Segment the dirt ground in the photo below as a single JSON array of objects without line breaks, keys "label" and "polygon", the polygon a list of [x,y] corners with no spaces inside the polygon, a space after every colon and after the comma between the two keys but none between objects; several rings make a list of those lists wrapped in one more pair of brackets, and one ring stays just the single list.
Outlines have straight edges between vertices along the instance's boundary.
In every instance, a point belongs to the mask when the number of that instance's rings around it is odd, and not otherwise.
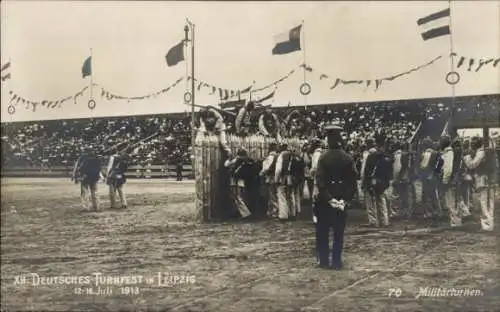
[{"label": "dirt ground", "polygon": [[[130,180],[127,185],[129,208],[125,210],[110,210],[104,185],[100,185],[101,213],[81,212],[78,187],[65,179],[2,179],[1,220],[1,311],[212,311],[217,312],[280,311],[500,311],[499,269],[497,263],[499,221],[494,234],[479,233],[477,222],[470,223],[466,230],[453,231],[436,228],[432,231],[414,222],[406,223],[401,221],[384,230],[365,230],[358,225],[365,220],[352,218],[346,230],[344,261],[346,268],[341,271],[326,271],[315,268],[314,247],[314,228],[310,221],[283,222],[271,221],[200,224],[194,220],[194,183],[153,180]],[[91,294],[100,291],[94,280],[96,273],[114,277],[137,275],[144,279],[128,285],[99,286],[105,294]],[[475,292],[474,296],[416,297],[420,288],[437,287]],[[89,281],[49,285],[36,277],[89,276]],[[174,276],[189,276],[173,283]]]}]

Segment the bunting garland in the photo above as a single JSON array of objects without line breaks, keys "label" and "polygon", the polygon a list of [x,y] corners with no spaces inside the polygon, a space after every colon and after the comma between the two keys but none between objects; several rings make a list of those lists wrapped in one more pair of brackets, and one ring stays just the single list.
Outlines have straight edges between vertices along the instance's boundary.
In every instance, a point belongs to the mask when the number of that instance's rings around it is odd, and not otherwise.
[{"label": "bunting garland", "polygon": [[[23,97],[12,91],[8,91],[11,96],[9,103],[8,112],[12,115],[15,111],[15,107],[20,103],[25,105],[25,109],[29,109],[31,108],[34,113],[38,106],[44,107],[52,109],[60,107],[65,103],[71,100],[76,104],[79,97],[83,96],[84,92],[90,87],[86,86],[79,91],[73,95],[62,98],[55,100],[49,101],[51,100],[34,101]],[[140,100],[158,96],[167,92],[179,84],[184,78],[181,77],[168,87],[147,95],[142,96],[130,97],[121,96],[111,93],[102,87],[101,88],[101,97],[105,98],[108,100],[116,99],[133,100]],[[94,83],[93,86],[99,86]]]},{"label": "bunting garland", "polygon": [[[251,84],[249,87],[242,89],[238,90],[234,89],[229,89],[216,86],[203,81],[201,81],[195,78],[194,81],[197,82],[197,89],[199,92],[202,91],[202,88],[207,88],[211,89],[210,95],[214,95],[217,91],[218,92],[219,98],[222,100],[227,100],[247,93],[250,92],[253,86]],[[189,75],[188,80],[188,81],[192,79]]]},{"label": "bunting garland", "polygon": [[452,53],[451,52],[450,57],[458,57],[457,69],[458,68],[467,68],[467,71],[472,71],[477,72],[484,68],[486,65],[490,65],[491,63],[491,66],[496,68],[499,64],[500,62],[500,58],[482,58],[478,60],[474,58],[462,56],[458,56],[456,53]]},{"label": "bunting garland", "polygon": [[285,75],[279,79],[273,82],[268,84],[263,87],[253,90],[253,92],[256,92],[264,90],[270,88],[274,86],[275,87],[280,83],[287,79],[292,75],[295,73],[296,69],[292,69]]},{"label": "bunting garland", "polygon": [[119,99],[120,100],[140,100],[147,99],[161,95],[166,93],[178,85],[184,78],[182,76],[169,86],[167,87],[152,93],[146,94],[148,95],[130,97],[114,94],[110,92],[102,87],[101,88],[101,97],[106,99],[107,100]]},{"label": "bunting garland", "polygon": [[[404,72],[391,76],[382,78],[374,79],[352,80],[348,80],[340,78],[335,78],[330,88],[332,90],[336,88],[341,85],[365,85],[365,92],[369,86],[375,85],[374,86],[376,92],[382,84],[383,81],[391,81],[409,74],[422,69],[431,65],[443,57],[439,56],[428,62],[410,69]],[[306,64],[302,64],[300,67],[309,72],[314,72],[313,68]],[[320,80],[331,80],[329,75],[322,73],[318,76]]]},{"label": "bunting garland", "polygon": [[[35,101],[25,98],[19,95],[13,91],[8,91],[11,96],[9,107],[11,106],[14,107],[19,105],[20,103],[25,105],[25,109],[29,109],[31,108],[34,113],[39,105],[40,106],[53,109],[54,108],[59,107],[66,102],[72,99],[76,102],[77,98],[83,95],[83,94],[90,86],[86,86],[78,92],[73,95],[62,98],[58,100],[48,101],[50,100]],[[13,109],[9,108],[9,112]],[[12,110],[15,111],[15,109]]]},{"label": "bunting garland", "polygon": [[[273,98],[278,85],[290,77],[296,72],[296,67],[280,78],[260,88],[254,88],[254,83],[243,89],[230,89],[219,87],[197,79],[193,80],[197,83],[197,89],[200,93],[205,87],[210,90],[210,95],[214,95],[217,91],[221,100],[228,100],[249,93],[250,94],[268,89],[274,86],[273,92],[259,101],[261,101]],[[347,80],[340,77],[333,78],[332,76],[323,73],[319,73],[319,79],[332,82],[330,89],[333,90],[342,85],[361,85],[365,87],[365,91],[373,87],[375,92],[379,89],[384,81],[393,81],[429,66],[440,60],[444,56],[438,56],[430,61],[400,73],[387,77],[372,79]],[[90,87],[86,86],[79,91],[72,95],[61,98],[57,100],[51,100],[34,101],[23,97],[12,91],[9,91],[10,98],[8,110],[8,114],[14,114],[16,107],[20,104],[25,105],[25,109],[31,109],[34,113],[39,106],[54,109],[71,100],[76,104],[79,97],[83,96],[84,92]],[[477,59],[472,57],[460,56],[455,53],[451,53],[449,57],[455,57],[458,59],[456,68],[463,68],[470,72],[477,72],[489,66],[496,68],[500,62],[500,58],[483,58]],[[154,98],[169,91],[177,86],[184,78],[181,77],[167,87],[152,93],[146,95],[130,97],[113,94],[101,86],[101,97],[107,100],[119,99],[120,100],[140,100]],[[11,67],[10,61],[1,67],[2,75],[2,81],[10,79],[10,71],[7,70]],[[317,72],[310,66],[304,63],[298,67],[310,73]],[[186,81],[190,81],[192,77],[188,76]],[[98,86],[95,82],[92,86]]]}]

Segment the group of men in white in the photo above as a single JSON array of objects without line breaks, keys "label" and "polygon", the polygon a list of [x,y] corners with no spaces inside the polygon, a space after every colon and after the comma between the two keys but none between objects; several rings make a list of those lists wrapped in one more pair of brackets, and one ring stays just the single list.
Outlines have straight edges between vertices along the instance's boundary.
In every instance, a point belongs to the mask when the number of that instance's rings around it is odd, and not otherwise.
[{"label": "group of men in white", "polygon": [[[390,142],[382,135],[378,137],[364,139],[364,149],[359,156],[358,178],[360,187],[358,199],[363,202],[367,212],[368,226],[377,227],[390,225],[392,216],[412,217],[418,202],[422,210],[424,219],[431,223],[446,218],[452,228],[462,227],[462,219],[469,217],[476,209],[480,214],[481,229],[485,231],[492,231],[494,227],[495,183],[497,176],[498,162],[492,141],[486,141],[479,137],[475,137],[469,146],[464,145],[460,137],[453,140],[448,136],[443,136],[438,142],[427,138],[421,141],[418,152],[411,152],[408,142]],[[327,146],[323,140],[313,139],[307,142],[299,149],[291,150],[277,134],[272,135],[272,131],[261,131],[265,126],[262,120],[268,112],[264,112],[259,119],[259,132],[264,135],[274,137],[278,143],[269,145],[269,154],[262,162],[260,176],[264,179],[267,191],[267,215],[283,220],[296,217],[302,211],[301,203],[306,190],[314,206],[314,199],[317,194],[315,175],[319,159]],[[207,109],[207,119],[202,119],[202,128],[204,133],[222,134],[220,141],[222,148],[230,154],[225,166],[233,169],[240,168],[249,157],[248,152],[242,149],[233,157],[225,139],[225,127],[222,116],[216,111]],[[244,181],[233,174],[231,179],[233,201],[243,218],[250,216],[250,210],[244,200]],[[244,135],[249,126],[248,108],[240,108],[236,121],[237,134]],[[271,113],[271,120],[276,117]],[[207,123],[213,125],[206,128]]]}]

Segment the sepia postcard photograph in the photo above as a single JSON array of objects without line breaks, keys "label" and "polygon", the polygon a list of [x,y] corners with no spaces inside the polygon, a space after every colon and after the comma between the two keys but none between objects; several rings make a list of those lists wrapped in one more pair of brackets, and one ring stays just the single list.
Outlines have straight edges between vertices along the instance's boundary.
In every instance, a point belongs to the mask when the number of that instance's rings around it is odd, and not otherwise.
[{"label": "sepia postcard photograph", "polygon": [[1,98],[1,312],[29,311],[338,312],[500,312],[499,223],[500,190],[500,1],[232,1],[6,0],[0,2]]}]

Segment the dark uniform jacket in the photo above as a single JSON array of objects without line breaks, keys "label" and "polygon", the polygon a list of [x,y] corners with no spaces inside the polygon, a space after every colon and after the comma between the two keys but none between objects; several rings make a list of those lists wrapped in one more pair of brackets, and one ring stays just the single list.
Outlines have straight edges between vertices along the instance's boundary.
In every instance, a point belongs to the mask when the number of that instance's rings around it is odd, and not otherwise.
[{"label": "dark uniform jacket", "polygon": [[126,159],[124,157],[118,156],[114,156],[113,163],[111,166],[111,169],[109,174],[107,183],[108,185],[112,184],[116,187],[118,187],[122,185],[126,182],[126,178],[125,174],[128,168],[128,164]]},{"label": "dark uniform jacket", "polygon": [[101,163],[99,159],[94,155],[90,154],[86,154],[82,156],[80,164],[80,169],[79,171],[82,178],[82,182],[86,184],[90,184],[99,182],[100,177],[101,167]]},{"label": "dark uniform jacket", "polygon": [[389,187],[390,182],[392,175],[393,170],[392,169],[392,158],[387,154],[381,151],[376,151],[376,152],[369,154],[366,161],[364,176],[363,187],[369,190],[373,190],[377,192],[382,192]]},{"label": "dark uniform jacket", "polygon": [[329,201],[334,198],[338,200],[352,201],[355,196],[357,189],[357,185],[356,181],[357,171],[352,156],[343,150],[339,149],[329,149],[320,157],[316,176],[318,188],[318,198],[319,202],[325,204]]}]

